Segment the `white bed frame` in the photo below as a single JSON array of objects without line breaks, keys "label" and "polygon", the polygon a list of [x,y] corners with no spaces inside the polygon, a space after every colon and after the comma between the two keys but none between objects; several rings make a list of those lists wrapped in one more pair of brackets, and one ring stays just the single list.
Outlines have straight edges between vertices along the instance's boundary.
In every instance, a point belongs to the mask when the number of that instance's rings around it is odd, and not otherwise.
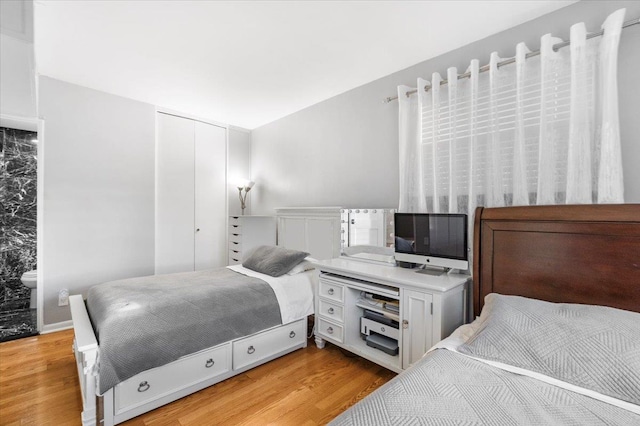
[{"label": "white bed frame", "polygon": [[[108,390],[102,395],[98,395],[98,358],[100,349],[82,295],[72,295],[69,299],[75,336],[73,347],[77,365],[83,405],[82,426],[110,426],[120,423],[234,376],[279,357],[307,346],[307,319],[302,319],[207,349],[162,366],[141,373]],[[339,249],[340,216],[338,208],[278,208],[279,245],[289,248],[305,250],[315,257],[320,259],[337,256]]]},{"label": "white bed frame", "polygon": [[[76,359],[83,403],[82,422],[84,426],[103,424],[109,426],[117,424],[154,409],[296,350],[307,346],[307,318],[276,327],[252,335],[234,340],[180,359],[165,365],[139,374],[110,389],[101,396],[97,396],[98,383],[96,374],[99,346],[87,313],[84,301],[81,295],[72,295],[70,300],[75,336],[73,347]],[[214,364],[214,359],[221,367],[207,378],[209,363]],[[145,392],[152,388],[155,394],[148,398]],[[254,359],[246,359],[254,355]]]}]

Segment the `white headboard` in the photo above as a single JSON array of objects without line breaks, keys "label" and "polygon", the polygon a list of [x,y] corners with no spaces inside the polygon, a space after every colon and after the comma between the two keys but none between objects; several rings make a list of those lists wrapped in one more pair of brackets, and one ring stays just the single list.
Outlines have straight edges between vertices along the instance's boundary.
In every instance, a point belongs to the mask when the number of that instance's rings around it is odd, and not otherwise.
[{"label": "white headboard", "polygon": [[278,245],[286,248],[308,252],[313,257],[320,260],[334,258],[340,256],[341,238],[341,207],[284,207],[276,209],[277,219],[277,225]]}]

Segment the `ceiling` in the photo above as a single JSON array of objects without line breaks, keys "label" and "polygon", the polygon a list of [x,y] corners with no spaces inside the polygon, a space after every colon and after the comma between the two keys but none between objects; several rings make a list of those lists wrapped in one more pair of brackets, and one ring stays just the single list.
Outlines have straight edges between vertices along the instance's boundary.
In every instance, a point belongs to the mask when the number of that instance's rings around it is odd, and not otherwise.
[{"label": "ceiling", "polygon": [[489,1],[163,1],[144,0],[115,1],[35,0],[35,50],[37,70],[40,74],[204,118],[252,129],[354,88],[431,58],[566,6],[576,1],[543,0]]}]

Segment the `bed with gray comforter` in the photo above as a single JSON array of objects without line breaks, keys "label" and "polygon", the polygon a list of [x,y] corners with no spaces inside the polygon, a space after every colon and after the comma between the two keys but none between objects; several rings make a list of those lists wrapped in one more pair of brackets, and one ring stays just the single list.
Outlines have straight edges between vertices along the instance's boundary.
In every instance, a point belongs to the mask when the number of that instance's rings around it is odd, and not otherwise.
[{"label": "bed with gray comforter", "polygon": [[92,287],[88,292],[87,307],[96,335],[100,344],[99,365],[99,392],[103,393],[117,384],[143,371],[169,363],[181,357],[234,339],[252,334],[281,324],[280,307],[271,286],[262,280],[246,276],[225,268],[204,271],[152,276],[114,281]]},{"label": "bed with gray comforter", "polygon": [[550,303],[521,297],[489,294],[480,318],[462,332],[442,344],[446,349],[434,349],[413,366],[332,421],[333,426],[363,425],[640,425],[640,314],[601,306]]}]

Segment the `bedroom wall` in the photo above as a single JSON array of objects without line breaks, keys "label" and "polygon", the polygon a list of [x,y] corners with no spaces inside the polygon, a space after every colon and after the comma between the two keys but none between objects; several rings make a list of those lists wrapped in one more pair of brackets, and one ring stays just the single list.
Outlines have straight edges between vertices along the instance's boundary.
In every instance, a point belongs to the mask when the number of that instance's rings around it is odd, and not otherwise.
[{"label": "bedroom wall", "polygon": [[33,36],[33,1],[1,1],[0,7],[0,113],[8,115],[33,118],[36,116],[35,72]]},{"label": "bedroom wall", "polygon": [[[92,285],[115,279],[154,274],[155,257],[155,158],[156,106],[72,84],[41,75],[39,79],[39,113],[45,124],[43,143],[45,158],[44,165],[43,240],[43,255],[39,267],[43,271],[44,307],[44,326],[70,320],[69,307],[58,307],[58,292],[65,287],[72,294],[85,294]],[[251,136],[248,130],[231,127],[228,132],[228,176],[251,177]],[[230,182],[228,196],[230,214],[240,214],[237,190]]]},{"label": "bedroom wall", "polygon": [[[383,98],[396,95],[396,87],[401,84],[415,86],[417,77],[429,78],[436,71],[445,76],[448,67],[457,66],[459,70],[465,70],[471,59],[478,58],[481,64],[487,63],[491,52],[496,51],[503,57],[514,56],[516,43],[524,40],[531,49],[538,49],[541,35],[548,32],[567,40],[570,26],[576,22],[585,21],[588,31],[597,31],[608,14],[622,7],[627,7],[626,20],[640,17],[640,1],[582,1],[506,31],[476,42],[362,86],[252,131],[252,178],[261,185],[253,191],[253,214],[272,214],[275,208],[285,206],[315,206],[336,205],[348,207],[396,207],[398,202],[398,102],[382,103]],[[640,24],[623,31],[619,55],[620,118],[626,202],[640,202],[640,144],[637,143],[640,125],[637,115],[640,110],[640,86],[636,77],[640,66]]]},{"label": "bedroom wall", "polygon": [[[228,134],[228,172],[227,170],[228,211],[229,215],[241,215],[241,210],[236,181],[238,179],[249,179],[251,176],[251,135],[250,131],[244,129],[233,127],[229,127]],[[245,214],[250,214],[251,210],[250,205],[250,199],[253,192],[248,193]]]},{"label": "bedroom wall", "polygon": [[45,155],[44,168],[43,236],[43,255],[39,263],[43,273],[44,305],[44,325],[70,320],[69,306],[58,307],[58,291],[63,288],[69,289],[70,294],[84,293],[90,286],[104,281],[154,273],[154,222],[155,106],[97,91],[46,77],[39,77],[39,114],[46,124],[43,143]]}]

